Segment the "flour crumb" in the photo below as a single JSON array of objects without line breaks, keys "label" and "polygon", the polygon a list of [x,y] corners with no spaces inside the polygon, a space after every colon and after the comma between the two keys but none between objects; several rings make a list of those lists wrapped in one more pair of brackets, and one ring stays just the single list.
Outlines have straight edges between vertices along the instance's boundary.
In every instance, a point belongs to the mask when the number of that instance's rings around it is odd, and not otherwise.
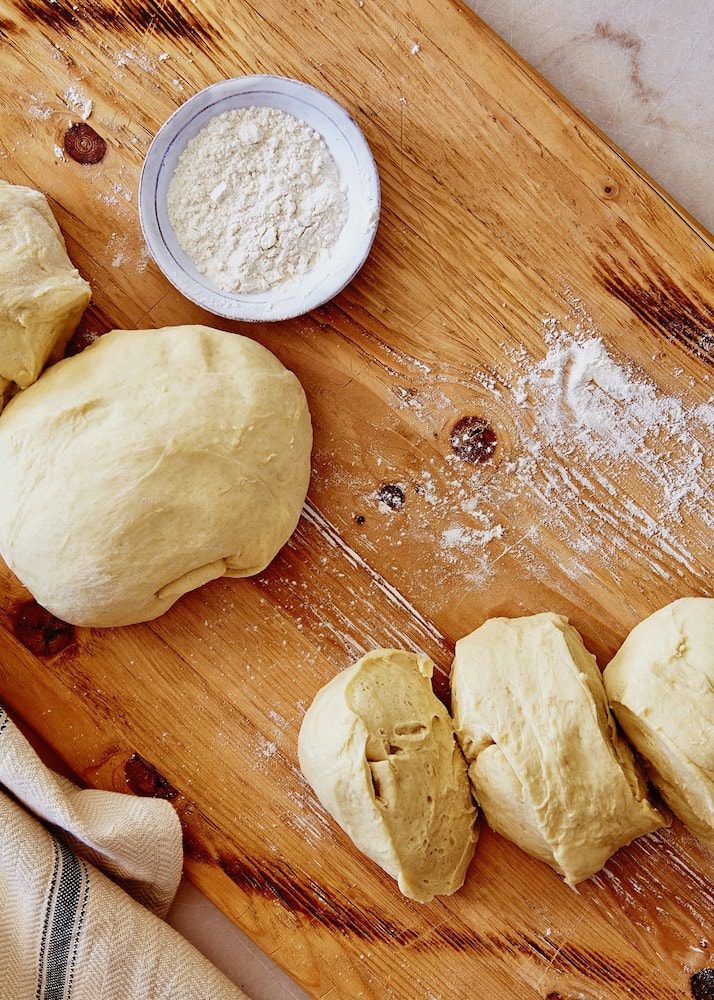
[{"label": "flour crumb", "polygon": [[129,259],[128,248],[128,236],[113,233],[107,245],[107,252],[112,255],[111,266],[118,269],[123,267]]},{"label": "flour crumb", "polygon": [[259,757],[267,760],[273,757],[276,753],[278,749],[277,745],[274,741],[269,741],[261,735],[258,740],[257,749],[257,754]]},{"label": "flour crumb", "polygon": [[28,109],[28,112],[31,117],[38,119],[45,120],[49,118],[51,114],[51,108],[41,102],[41,100],[35,95],[31,95],[31,102]]},{"label": "flour crumb", "polygon": [[224,291],[257,292],[297,278],[327,261],[347,218],[347,198],[338,169],[322,137],[303,121],[274,108],[252,107],[233,110],[216,116],[186,145],[171,180],[168,195],[169,215],[179,243],[201,273]]},{"label": "flour crumb", "polygon": [[484,547],[494,540],[502,538],[504,534],[503,525],[497,524],[487,528],[481,529],[459,526],[446,529],[442,532],[442,545],[448,549],[459,549],[463,551],[474,545]]},{"label": "flour crumb", "polygon": [[415,42],[411,47],[410,52],[411,55],[417,55],[421,51],[421,47],[419,43]]},{"label": "flour crumb", "polygon": [[169,56],[168,52],[164,52],[159,55],[158,60],[158,61],[162,63],[168,60]]},{"label": "flour crumb", "polygon": [[137,273],[144,273],[146,270],[151,260],[151,253],[147,245],[143,242],[136,265],[136,269]]},{"label": "flour crumb", "polygon": [[[116,53],[114,60],[115,65],[121,69],[126,67],[133,63],[145,73],[156,76],[157,65],[154,59],[145,49],[132,46]],[[115,74],[115,76],[121,77],[123,74]]]},{"label": "flour crumb", "polygon": [[284,730],[287,724],[286,718],[274,709],[270,709],[267,713],[268,718],[281,730]]},{"label": "flour crumb", "polygon": [[112,183],[112,189],[116,197],[121,197],[128,202],[132,200],[132,195],[131,191],[123,187],[117,182]]},{"label": "flour crumb", "polygon": [[61,160],[65,161],[64,152],[61,146],[55,144],[53,149],[55,157]]},{"label": "flour crumb", "polygon": [[75,87],[71,87],[65,92],[64,99],[69,108],[71,109],[85,121],[89,118],[93,110],[93,103],[91,99],[84,97]]}]

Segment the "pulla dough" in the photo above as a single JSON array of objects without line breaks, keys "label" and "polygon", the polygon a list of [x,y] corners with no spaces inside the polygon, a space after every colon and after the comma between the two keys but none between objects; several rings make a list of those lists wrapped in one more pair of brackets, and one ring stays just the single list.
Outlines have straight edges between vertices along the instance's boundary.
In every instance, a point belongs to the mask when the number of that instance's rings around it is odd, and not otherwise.
[{"label": "pulla dough", "polygon": [[24,390],[37,379],[48,359],[58,356],[77,325],[90,298],[91,290],[69,259],[61,233],[44,195],[35,190],[0,180],[0,409],[3,392],[12,384]]},{"label": "pulla dough", "polygon": [[312,433],[308,407],[300,382],[267,349],[246,338],[197,325],[145,331],[112,331],[80,354],[56,364],[32,387],[14,398],[0,418],[0,553],[16,575],[42,605],[67,622],[81,625],[117,626],[151,619],[163,613],[184,593],[222,575],[243,577],[262,571],[285,542],[297,524],[309,481]]},{"label": "pulla dough", "polygon": [[646,785],[627,744],[619,737],[608,709],[604,686],[594,657],[585,648],[577,631],[560,615],[545,612],[525,618],[493,618],[456,644],[456,656],[451,678],[453,716],[480,807],[491,827],[561,873],[573,885],[597,872],[617,849],[664,824],[666,819],[648,802]]},{"label": "pulla dough", "polygon": [[626,734],[645,761],[653,781],[672,810],[705,845],[714,851],[714,598],[683,598],[657,611],[635,627],[604,672],[604,681],[613,711]]},{"label": "pulla dough", "polygon": [[431,689],[432,663],[428,658],[400,650],[375,650],[341,673],[319,691],[301,723],[298,750],[301,770],[325,807],[360,850],[396,879],[403,894],[421,902],[455,892],[462,884],[476,844],[475,815],[464,758],[455,740],[451,718]]}]

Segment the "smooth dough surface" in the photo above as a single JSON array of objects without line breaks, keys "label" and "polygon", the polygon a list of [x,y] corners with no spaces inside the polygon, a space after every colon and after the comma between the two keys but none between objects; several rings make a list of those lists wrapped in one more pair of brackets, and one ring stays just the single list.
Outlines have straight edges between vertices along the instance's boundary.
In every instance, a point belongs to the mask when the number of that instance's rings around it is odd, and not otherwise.
[{"label": "smooth dough surface", "polygon": [[461,887],[476,844],[475,809],[470,792],[465,760],[457,744],[449,714],[431,690],[432,662],[426,657],[399,650],[375,650],[341,673],[319,691],[304,718],[299,737],[299,762],[304,775],[327,810],[363,852],[397,880],[402,894],[424,903],[438,895],[449,895]]},{"label": "smooth dough surface", "polygon": [[69,260],[62,235],[44,195],[35,190],[0,180],[0,398],[10,385],[25,388],[34,382],[49,359],[58,357],[78,323],[91,295],[90,287]]},{"label": "smooth dough surface", "polygon": [[594,657],[586,650],[577,631],[560,615],[545,612],[525,618],[493,618],[456,644],[456,656],[451,677],[453,715],[456,731],[469,765],[469,775],[485,817],[492,828],[551,866],[573,885],[597,872],[618,848],[664,824],[664,817],[648,802],[646,785],[629,748],[618,734],[608,709],[602,678]]},{"label": "smooth dough surface", "polygon": [[145,331],[112,331],[86,350],[51,367],[38,382],[12,400],[0,417],[0,554],[41,604],[65,621],[80,625],[113,626],[149,620],[163,613],[184,593],[220,576],[248,576],[264,569],[297,525],[310,476],[311,422],[301,383],[269,351],[250,339],[200,326],[184,326]]},{"label": "smooth dough surface", "polygon": [[683,598],[661,609],[635,627],[604,672],[604,680],[612,708],[622,728],[645,761],[652,780],[671,809],[706,846],[714,850],[714,598]]}]

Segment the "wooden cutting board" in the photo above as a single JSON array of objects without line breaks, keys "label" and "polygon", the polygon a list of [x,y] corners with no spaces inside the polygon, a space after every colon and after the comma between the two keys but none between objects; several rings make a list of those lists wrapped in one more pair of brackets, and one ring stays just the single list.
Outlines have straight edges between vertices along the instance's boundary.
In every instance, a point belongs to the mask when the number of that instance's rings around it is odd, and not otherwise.
[{"label": "wooden cutting board", "polygon": [[[0,694],[90,785],[170,798],[186,827],[187,870],[194,882],[316,998],[421,998],[687,998],[692,974],[714,963],[712,862],[681,827],[639,840],[575,893],[546,868],[485,829],[463,892],[424,907],[411,903],[330,823],[296,770],[296,737],[304,709],[320,685],[369,647],[398,644],[433,656],[443,693],[456,639],[492,615],[555,610],[569,615],[603,665],[638,619],[680,595],[711,593],[711,443],[705,432],[711,392],[714,266],[711,237],[464,7],[446,0],[393,4],[386,0],[209,2],[20,0],[0,4],[4,101],[0,116],[0,176],[45,190],[66,235],[69,252],[95,290],[80,342],[110,328],[205,322],[254,336],[294,369],[306,387],[315,427],[314,475],[304,516],[292,541],[260,578],[217,582],[192,593],[155,623],[108,631],[65,628],[39,620],[22,587],[2,569]],[[307,79],[342,101],[362,126],[377,158],[383,187],[383,216],[373,254],[356,281],[332,304],[295,322],[246,327],[219,322],[183,300],[146,259],[135,210],[138,172],[152,134],[180,102],[217,78],[258,71]],[[89,123],[109,144],[102,163],[82,166],[61,155],[67,123],[79,121],[70,88],[94,101]],[[625,389],[581,383],[587,351],[624,379]]]}]

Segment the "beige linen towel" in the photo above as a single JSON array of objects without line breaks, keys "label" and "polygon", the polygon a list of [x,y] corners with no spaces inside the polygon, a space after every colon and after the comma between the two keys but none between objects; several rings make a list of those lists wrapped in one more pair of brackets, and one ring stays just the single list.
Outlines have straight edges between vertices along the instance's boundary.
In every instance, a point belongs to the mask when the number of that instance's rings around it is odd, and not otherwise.
[{"label": "beige linen towel", "polygon": [[245,996],[158,916],[166,913],[176,891],[182,868],[181,830],[178,818],[168,802],[94,790],[81,790],[46,767],[0,707],[0,784],[9,794],[0,793],[0,1000],[246,1000]]}]

